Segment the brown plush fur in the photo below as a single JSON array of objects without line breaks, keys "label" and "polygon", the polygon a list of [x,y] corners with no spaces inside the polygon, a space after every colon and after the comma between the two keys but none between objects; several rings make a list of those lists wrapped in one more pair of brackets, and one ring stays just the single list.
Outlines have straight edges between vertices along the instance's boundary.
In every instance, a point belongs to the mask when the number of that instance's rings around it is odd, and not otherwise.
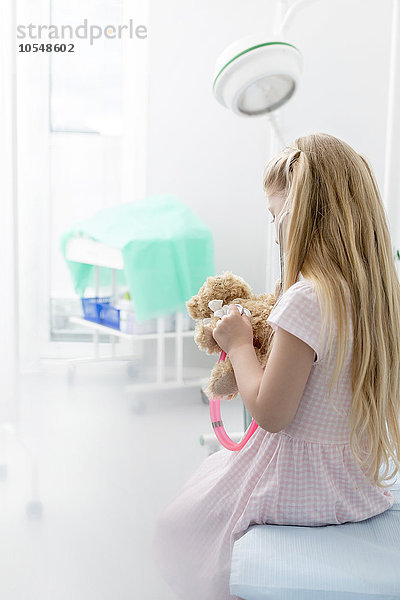
[{"label": "brown plush fur", "polygon": [[[276,282],[274,293],[254,295],[246,282],[240,277],[226,271],[221,275],[209,277],[196,295],[186,302],[189,315],[197,321],[195,328],[194,339],[199,348],[209,354],[221,354],[221,349],[213,337],[212,332],[218,320],[213,314],[207,303],[215,299],[223,300],[223,305],[238,303],[251,312],[250,320],[253,328],[253,345],[258,359],[262,367],[265,367],[269,353],[269,347],[273,333],[272,329],[266,321],[277,299],[280,280]],[[206,391],[207,395],[214,398],[220,396],[227,400],[235,399],[239,392],[231,363],[228,356],[225,361],[216,364],[212,370]],[[212,320],[207,324],[202,321],[210,318]]]}]

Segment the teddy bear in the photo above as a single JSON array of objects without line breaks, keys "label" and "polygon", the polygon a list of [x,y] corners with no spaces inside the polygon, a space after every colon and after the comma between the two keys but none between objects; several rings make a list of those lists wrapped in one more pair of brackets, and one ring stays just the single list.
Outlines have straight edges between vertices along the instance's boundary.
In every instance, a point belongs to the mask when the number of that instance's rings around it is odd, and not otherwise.
[{"label": "teddy bear", "polygon": [[[280,280],[276,282],[274,292],[257,295],[253,294],[249,285],[240,277],[226,270],[220,275],[208,277],[196,295],[185,303],[189,314],[195,321],[194,339],[199,348],[209,354],[220,354],[221,350],[214,338],[212,332],[219,318],[226,314],[229,304],[237,304],[240,312],[245,312],[249,318],[253,328],[253,344],[258,360],[264,369],[268,359],[273,330],[266,321],[279,296]],[[226,400],[231,400],[237,397],[239,392],[233,368],[228,355],[225,360],[214,365],[205,393],[211,398],[222,397]]]}]

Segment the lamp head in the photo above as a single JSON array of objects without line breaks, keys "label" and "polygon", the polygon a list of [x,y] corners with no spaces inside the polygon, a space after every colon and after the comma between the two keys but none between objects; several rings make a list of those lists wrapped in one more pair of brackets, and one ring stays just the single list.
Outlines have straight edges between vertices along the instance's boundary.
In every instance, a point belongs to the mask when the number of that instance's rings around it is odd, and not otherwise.
[{"label": "lamp head", "polygon": [[302,56],[299,50],[293,45],[283,41],[266,42],[264,36],[251,35],[233,43],[225,49],[217,60],[214,74],[213,91],[216,98],[219,103],[241,116],[259,116],[276,110],[288,101],[294,94],[298,86],[302,68]]}]

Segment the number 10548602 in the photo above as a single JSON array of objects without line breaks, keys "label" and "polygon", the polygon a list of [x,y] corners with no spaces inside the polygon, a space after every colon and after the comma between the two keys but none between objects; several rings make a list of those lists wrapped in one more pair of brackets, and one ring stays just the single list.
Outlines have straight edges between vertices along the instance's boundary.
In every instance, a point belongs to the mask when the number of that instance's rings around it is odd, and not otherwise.
[{"label": "number 10548602", "polygon": [[70,43],[66,44],[61,43],[53,44],[49,43],[45,44],[44,43],[40,44],[34,43],[33,44],[27,43],[19,44],[18,49],[19,47],[19,52],[57,52],[75,52],[74,44]]}]

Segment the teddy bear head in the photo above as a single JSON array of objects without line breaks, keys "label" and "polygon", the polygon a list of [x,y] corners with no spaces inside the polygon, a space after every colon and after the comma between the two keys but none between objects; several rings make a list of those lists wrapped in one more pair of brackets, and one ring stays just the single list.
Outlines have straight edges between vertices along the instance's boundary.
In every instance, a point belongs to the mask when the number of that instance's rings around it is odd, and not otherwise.
[{"label": "teddy bear head", "polygon": [[222,275],[212,276],[208,277],[206,281],[195,296],[186,302],[187,309],[190,316],[195,320],[202,319],[210,317],[210,309],[209,304],[210,300],[215,299],[222,300],[223,305],[229,304],[238,298],[243,299],[250,298],[253,296],[250,286],[239,276],[235,275],[229,271],[225,271]]}]

